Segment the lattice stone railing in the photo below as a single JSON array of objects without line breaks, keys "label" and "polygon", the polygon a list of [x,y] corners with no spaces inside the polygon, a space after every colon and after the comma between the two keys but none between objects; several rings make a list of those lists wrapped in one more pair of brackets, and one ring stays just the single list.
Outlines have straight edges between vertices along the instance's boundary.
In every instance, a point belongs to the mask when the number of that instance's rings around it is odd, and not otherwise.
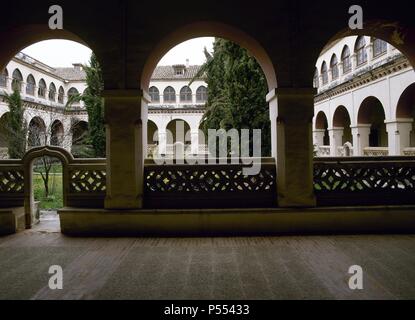
[{"label": "lattice stone railing", "polygon": [[403,155],[408,156],[413,156],[411,157],[415,156],[415,148],[405,148],[403,151]]},{"label": "lattice stone railing", "polygon": [[389,152],[388,148],[386,147],[366,147],[365,149],[364,147],[363,154],[364,156],[375,157],[384,157],[388,156]]},{"label": "lattice stone railing", "polygon": [[314,166],[314,184],[318,205],[356,205],[415,204],[415,159],[407,157],[395,157],[369,158],[362,157],[360,158],[327,158],[315,159]]},{"label": "lattice stone railing", "polygon": [[316,155],[318,157],[329,157],[330,155],[330,146],[317,146],[317,150]]},{"label": "lattice stone railing", "polygon": [[67,186],[68,190],[67,201],[67,206],[78,207],[103,207],[106,193],[106,165],[104,159],[77,159],[68,166],[68,179]]},{"label": "lattice stone railing", "polygon": [[195,208],[258,207],[276,207],[276,167],[273,159],[262,159],[259,175],[248,176],[243,174],[243,164],[214,164],[192,165],[158,165],[147,162],[145,169],[145,183],[144,187],[145,199],[145,206],[151,208]]},{"label": "lattice stone railing", "polygon": [[16,207],[23,206],[24,202],[24,169],[19,160],[2,160],[0,167],[0,208],[5,207]]}]

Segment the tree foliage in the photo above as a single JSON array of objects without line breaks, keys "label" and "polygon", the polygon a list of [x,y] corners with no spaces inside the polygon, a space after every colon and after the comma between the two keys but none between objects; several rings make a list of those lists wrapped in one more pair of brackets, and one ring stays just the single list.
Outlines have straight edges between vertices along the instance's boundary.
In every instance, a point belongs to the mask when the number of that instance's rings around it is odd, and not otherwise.
[{"label": "tree foliage", "polygon": [[[86,74],[86,81],[87,87],[82,95],[80,94],[69,96],[66,106],[66,108],[70,107],[71,105],[80,101],[84,101],[88,116],[88,136],[85,140],[86,143],[92,145],[95,157],[106,157],[106,138],[104,120],[104,101],[102,97],[102,92],[104,87],[101,68],[96,56],[93,52],[90,59],[89,65],[84,65],[83,68]],[[89,155],[88,150],[84,150],[79,153],[86,156]]]},{"label": "tree foliage", "polygon": [[[229,130],[233,128],[238,130],[245,129],[261,129],[262,156],[268,156],[270,153],[270,130],[269,109],[266,101],[267,85],[265,77],[261,68],[255,58],[249,55],[247,50],[230,41],[222,39],[215,39],[214,46],[214,50],[212,56],[205,48],[205,53],[207,60],[195,78],[199,78],[205,73],[208,89],[208,100],[206,106],[206,111],[202,121],[202,126],[206,136],[209,129],[222,129]],[[252,145],[252,130],[249,138]]]},{"label": "tree foliage", "polygon": [[84,101],[87,110],[89,122],[89,136],[90,144],[94,147],[96,157],[106,157],[106,141],[104,121],[104,104],[102,96],[103,87],[104,87],[102,75],[102,71],[96,56],[93,52],[90,59],[89,66],[83,66],[86,73],[86,79],[87,87],[81,99]]},{"label": "tree foliage", "polygon": [[6,128],[8,144],[8,149],[9,157],[13,159],[20,159],[24,156],[26,149],[26,143],[27,125],[24,119],[24,108],[20,93],[17,89],[11,95],[5,93],[5,101],[9,107],[9,111],[6,115]]}]

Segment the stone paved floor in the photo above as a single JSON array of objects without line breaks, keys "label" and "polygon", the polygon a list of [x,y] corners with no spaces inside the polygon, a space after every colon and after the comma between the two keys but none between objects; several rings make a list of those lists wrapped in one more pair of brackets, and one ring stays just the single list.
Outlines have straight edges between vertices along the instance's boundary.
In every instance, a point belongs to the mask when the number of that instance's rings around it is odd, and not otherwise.
[{"label": "stone paved floor", "polygon": [[[233,238],[71,238],[60,235],[58,221],[49,216],[37,227],[19,234],[0,238],[0,299],[415,299],[415,235],[331,236]],[[364,290],[356,292],[348,288],[348,268],[356,263],[364,268]],[[61,265],[64,273],[64,290],[52,291],[48,287],[50,265]]]}]

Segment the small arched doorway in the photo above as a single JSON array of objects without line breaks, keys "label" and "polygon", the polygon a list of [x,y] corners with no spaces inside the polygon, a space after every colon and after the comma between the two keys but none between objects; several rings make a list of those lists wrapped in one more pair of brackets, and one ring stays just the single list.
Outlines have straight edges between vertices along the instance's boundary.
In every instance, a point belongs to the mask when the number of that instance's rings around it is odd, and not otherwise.
[{"label": "small arched doorway", "polygon": [[[24,187],[25,201],[24,199],[26,222],[26,227],[30,228],[35,224],[42,220],[41,211],[45,209],[46,213],[44,220],[46,224],[40,227],[48,230],[56,232],[60,230],[56,209],[66,206],[66,190],[64,187],[68,178],[68,165],[72,157],[65,149],[53,146],[41,146],[30,149],[25,155],[22,160],[24,167]],[[51,190],[52,183],[56,183],[53,187],[54,197],[50,197],[52,189]],[[42,183],[45,190],[38,186]],[[41,192],[49,192],[42,196]],[[46,179],[47,171],[48,171],[48,176]]]}]

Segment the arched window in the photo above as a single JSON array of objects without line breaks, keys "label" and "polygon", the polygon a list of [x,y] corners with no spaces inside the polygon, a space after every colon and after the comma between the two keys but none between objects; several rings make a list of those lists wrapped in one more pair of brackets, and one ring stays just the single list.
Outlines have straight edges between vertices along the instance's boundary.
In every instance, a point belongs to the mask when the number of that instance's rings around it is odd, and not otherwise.
[{"label": "arched window", "polygon": [[42,78],[39,82],[38,89],[38,97],[40,97],[45,98],[46,94],[46,83]]},{"label": "arched window", "polygon": [[338,64],[337,56],[334,53],[331,59],[330,64],[332,79],[333,80],[337,79],[339,77]]},{"label": "arched window", "polygon": [[35,92],[36,83],[34,78],[33,75],[30,74],[27,78],[26,83],[26,93],[27,95],[31,95],[33,96]]},{"label": "arched window", "polygon": [[207,90],[208,89],[204,86],[201,86],[197,89],[196,94],[196,101],[199,102],[206,102],[208,97]]},{"label": "arched window", "polygon": [[345,74],[351,71],[352,67],[350,55],[350,50],[348,46],[346,45],[343,49],[341,58],[342,60],[343,70],[343,74]]},{"label": "arched window", "polygon": [[13,72],[12,77],[12,87],[13,91],[17,91],[21,92],[21,88],[23,80],[23,77],[19,69],[15,69]]},{"label": "arched window", "polygon": [[75,88],[73,87],[69,89],[68,94],[68,99],[69,99],[74,96],[79,95],[79,91]]},{"label": "arched window", "polygon": [[171,87],[170,86],[165,89],[163,94],[164,102],[176,103],[176,94],[175,90]]},{"label": "arched window", "polygon": [[0,77],[0,87],[7,87],[7,85],[8,75],[9,75],[7,70],[6,68],[1,72]]},{"label": "arched window", "polygon": [[383,41],[384,40],[378,39],[377,38],[373,40],[373,56],[376,57],[381,55],[387,52],[387,42]]},{"label": "arched window", "polygon": [[325,61],[324,61],[322,65],[321,70],[322,81],[323,85],[327,84],[328,82],[328,74],[327,65]]},{"label": "arched window", "polygon": [[58,94],[58,102],[62,104],[64,103],[64,90],[62,86],[60,86]]},{"label": "arched window", "polygon": [[319,76],[317,68],[316,67],[313,79],[313,87],[315,88],[319,88]]},{"label": "arched window", "polygon": [[151,102],[159,102],[160,100],[160,94],[158,88],[157,88],[153,86],[151,88],[150,86],[149,93],[151,98]]},{"label": "arched window", "polygon": [[356,41],[355,50],[357,61],[357,65],[359,66],[367,62],[367,61],[366,42],[364,37],[363,36],[359,36]]},{"label": "arched window", "polygon": [[180,90],[180,101],[183,102],[191,102],[192,100],[192,92],[190,88],[191,87],[185,86]]},{"label": "arched window", "polygon": [[55,101],[56,97],[56,85],[55,87],[54,83],[51,83],[49,87],[49,94],[48,96],[50,101]]}]

